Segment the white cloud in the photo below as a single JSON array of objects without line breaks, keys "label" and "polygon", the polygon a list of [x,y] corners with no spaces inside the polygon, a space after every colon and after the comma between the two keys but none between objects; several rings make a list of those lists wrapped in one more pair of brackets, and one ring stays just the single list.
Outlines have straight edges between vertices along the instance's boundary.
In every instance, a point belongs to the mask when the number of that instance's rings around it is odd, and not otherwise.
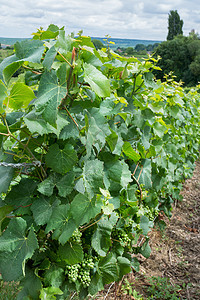
[{"label": "white cloud", "polygon": [[188,34],[193,29],[200,33],[200,4],[199,0],[166,0],[162,1],[158,0],[150,1],[145,0],[141,1],[135,0],[78,0],[74,1],[70,0],[61,0],[57,1],[53,0],[6,0],[0,0],[0,36],[5,37],[30,37],[32,32],[34,32],[41,26],[45,28],[51,23],[61,26],[65,26],[67,33],[76,32],[82,29],[86,35],[104,37],[107,33],[113,37],[140,39],[165,40],[167,35],[168,17],[169,10],[177,10],[181,18],[184,22],[184,34]]}]

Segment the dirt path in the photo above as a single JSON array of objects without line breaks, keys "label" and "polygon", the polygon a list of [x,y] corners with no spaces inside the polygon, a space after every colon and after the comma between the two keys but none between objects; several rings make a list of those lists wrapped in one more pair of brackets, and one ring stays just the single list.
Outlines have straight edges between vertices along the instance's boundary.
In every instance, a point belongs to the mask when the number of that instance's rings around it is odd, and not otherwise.
[{"label": "dirt path", "polygon": [[150,238],[152,250],[151,257],[143,262],[141,268],[140,273],[141,279],[143,275],[150,276],[162,276],[169,277],[172,284],[177,284],[186,288],[181,291],[180,297],[189,300],[200,299],[200,162],[197,162],[193,177],[185,182],[183,189],[181,193],[183,196],[183,201],[175,204],[172,217],[163,235],[159,231],[153,230]]},{"label": "dirt path", "polygon": [[[144,286],[149,286],[146,277],[158,276],[163,277],[168,277],[172,285],[178,284],[181,287],[179,295],[180,299],[196,300],[200,300],[200,162],[197,162],[193,177],[185,182],[181,193],[183,196],[183,201],[175,204],[170,222],[166,218],[167,227],[163,233],[155,229],[151,233],[151,237],[150,237],[152,252],[150,258],[146,259],[140,258],[141,265],[140,272],[128,275],[129,282],[133,282],[134,283],[133,287],[140,293],[144,294]],[[133,296],[123,295],[119,288],[119,284],[118,284],[109,289],[111,290],[104,291],[104,297],[95,299],[135,299]],[[120,284],[123,285],[122,281]]]}]

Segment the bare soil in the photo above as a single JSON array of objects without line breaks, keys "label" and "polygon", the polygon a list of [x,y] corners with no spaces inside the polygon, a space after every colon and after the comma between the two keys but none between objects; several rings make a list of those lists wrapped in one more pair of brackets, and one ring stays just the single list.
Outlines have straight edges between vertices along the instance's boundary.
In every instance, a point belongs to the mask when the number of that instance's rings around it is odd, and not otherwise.
[{"label": "bare soil", "polygon": [[178,284],[181,288],[179,294],[180,299],[196,300],[200,300],[200,162],[197,162],[195,170],[192,178],[185,181],[182,192],[183,200],[174,204],[172,217],[171,220],[165,219],[167,226],[163,232],[155,228],[154,228],[150,234],[150,240],[152,251],[151,255],[148,259],[144,259],[142,256],[138,258],[141,264],[140,270],[138,273],[134,272],[124,277],[120,283],[116,283],[112,285],[108,285],[105,291],[94,299],[136,299],[131,295],[124,295],[121,288],[123,285],[126,277],[130,283],[135,283],[132,287],[145,297],[145,289],[149,284],[147,278],[152,276],[161,277],[168,277],[172,285]]}]

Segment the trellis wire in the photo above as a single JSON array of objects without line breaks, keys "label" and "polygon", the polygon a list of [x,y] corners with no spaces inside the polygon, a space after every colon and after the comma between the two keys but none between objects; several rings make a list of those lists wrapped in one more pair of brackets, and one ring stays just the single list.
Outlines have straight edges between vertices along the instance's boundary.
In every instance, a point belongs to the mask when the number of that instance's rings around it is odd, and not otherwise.
[{"label": "trellis wire", "polygon": [[31,163],[14,163],[0,162],[0,166],[7,167],[11,167],[17,169],[26,168],[32,166],[39,167],[41,166],[41,162],[39,161],[34,161]]}]

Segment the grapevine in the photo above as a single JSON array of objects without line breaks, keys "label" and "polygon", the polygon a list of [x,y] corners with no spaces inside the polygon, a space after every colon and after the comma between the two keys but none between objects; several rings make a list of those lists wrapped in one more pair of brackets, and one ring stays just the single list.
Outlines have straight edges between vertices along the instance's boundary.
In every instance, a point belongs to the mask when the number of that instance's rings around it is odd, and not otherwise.
[{"label": "grapevine", "polygon": [[[41,28],[33,35],[33,39],[14,44],[14,54],[1,62],[0,69],[0,272],[4,281],[18,281],[21,287],[16,300],[31,299],[35,300],[48,298],[66,299],[75,292],[80,299],[86,299],[88,295],[94,296],[107,284],[121,280],[124,275],[138,269],[139,262],[135,256],[139,253],[146,258],[150,257],[149,233],[161,213],[170,218],[174,199],[181,199],[180,193],[184,180],[192,175],[196,161],[199,156],[200,128],[200,99],[197,87],[186,93],[180,84],[168,78],[162,82],[154,77],[153,71],[158,69],[156,59],[151,57],[141,61],[134,57],[125,58],[106,48],[97,51],[90,37],[79,35],[67,35],[64,29],[52,24],[45,30]],[[19,76],[15,76],[19,67],[22,71]]]}]

